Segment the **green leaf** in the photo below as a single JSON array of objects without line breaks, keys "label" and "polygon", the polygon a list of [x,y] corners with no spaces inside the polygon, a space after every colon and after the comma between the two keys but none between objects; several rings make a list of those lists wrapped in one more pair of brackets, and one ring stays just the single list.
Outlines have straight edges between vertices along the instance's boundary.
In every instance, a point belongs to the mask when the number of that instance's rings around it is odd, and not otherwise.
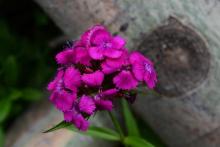
[{"label": "green leaf", "polygon": [[147,140],[153,144],[157,147],[167,147],[167,145],[165,145],[165,144],[155,131],[147,124],[149,123],[145,123],[147,122],[142,119],[144,118],[137,118],[138,126],[140,126],[141,130],[140,128],[141,137]]},{"label": "green leaf", "polygon": [[137,136],[139,137],[140,135],[137,123],[136,124],[136,120],[133,115],[131,111],[130,110],[129,106],[126,100],[124,99],[122,99],[123,113],[126,125],[126,126],[128,133],[129,136]]},{"label": "green leaf", "polygon": [[69,128],[69,129],[77,132],[84,135],[94,137],[108,140],[115,141],[120,141],[120,135],[116,132],[115,131],[108,128],[100,127],[90,126],[88,130],[85,132],[80,131],[73,126],[71,126],[67,128]]},{"label": "green leaf", "polygon": [[0,123],[1,123],[6,119],[9,114],[11,107],[11,102],[8,100],[3,99],[3,100],[0,101]]},{"label": "green leaf", "polygon": [[18,78],[18,65],[16,59],[13,55],[11,55],[6,59],[3,69],[5,82],[10,85],[15,85],[16,82]]},{"label": "green leaf", "polygon": [[134,147],[154,147],[152,144],[142,138],[130,136],[126,137],[124,140],[124,144]]},{"label": "green leaf", "polygon": [[4,137],[5,138],[4,135],[3,129],[0,127],[0,147],[4,147],[4,139],[5,141]]},{"label": "green leaf", "polygon": [[41,99],[43,96],[42,92],[36,89],[30,88],[26,88],[28,89],[24,89],[22,92],[22,99],[30,101],[35,101]]},{"label": "green leaf", "polygon": [[70,123],[68,123],[64,121],[63,121],[59,123],[53,127],[43,132],[43,133],[47,133],[55,131],[60,129],[67,128],[67,127],[73,125]]},{"label": "green leaf", "polygon": [[98,138],[107,139],[105,140],[119,141],[120,139],[120,138],[119,134],[112,130],[108,128],[104,128],[100,127],[90,126],[88,130],[86,132],[80,131],[76,128],[70,123],[68,123],[64,121],[61,122],[53,127],[43,132],[43,133],[47,133],[55,131],[63,128],[67,128],[68,129],[79,133],[84,135]]},{"label": "green leaf", "polygon": [[21,91],[16,89],[13,89],[9,91],[10,93],[8,97],[8,99],[12,101],[16,100],[22,96],[22,92]]}]

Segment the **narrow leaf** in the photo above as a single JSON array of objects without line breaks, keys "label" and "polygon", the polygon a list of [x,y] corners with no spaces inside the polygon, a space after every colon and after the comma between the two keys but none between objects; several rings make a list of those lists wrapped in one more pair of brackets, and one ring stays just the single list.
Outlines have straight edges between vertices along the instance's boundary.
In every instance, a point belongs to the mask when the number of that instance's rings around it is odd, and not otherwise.
[{"label": "narrow leaf", "polygon": [[113,141],[119,141],[120,139],[120,138],[119,134],[112,130],[108,128],[99,127],[91,126],[90,125],[89,129],[85,132],[80,131],[73,126],[71,126],[67,127],[71,130],[75,131],[81,134],[88,136],[99,138]]},{"label": "narrow leaf", "polygon": [[59,123],[53,127],[43,132],[43,133],[47,133],[55,131],[60,129],[67,128],[67,127],[73,125],[70,123],[68,123],[64,121],[63,121]]},{"label": "narrow leaf", "polygon": [[129,136],[124,139],[124,143],[127,145],[129,145],[133,147],[154,147],[152,144],[142,138],[130,136]]},{"label": "narrow leaf", "polygon": [[0,123],[2,123],[7,117],[8,116],[11,109],[11,102],[8,100],[1,100],[0,103]]},{"label": "narrow leaf", "polygon": [[43,133],[47,133],[55,131],[61,129],[66,128],[73,131],[77,132],[84,135],[98,138],[107,139],[105,140],[119,141],[120,139],[120,138],[119,134],[112,130],[108,128],[104,128],[92,126],[88,127],[90,128],[85,132],[81,131],[74,127],[74,125],[70,123],[68,123],[64,121],[61,122],[53,127],[43,132]]},{"label": "narrow leaf", "polygon": [[140,135],[137,123],[136,124],[136,120],[132,113],[126,100],[122,99],[123,113],[126,125],[126,126],[128,133],[129,136],[137,136],[139,137]]}]

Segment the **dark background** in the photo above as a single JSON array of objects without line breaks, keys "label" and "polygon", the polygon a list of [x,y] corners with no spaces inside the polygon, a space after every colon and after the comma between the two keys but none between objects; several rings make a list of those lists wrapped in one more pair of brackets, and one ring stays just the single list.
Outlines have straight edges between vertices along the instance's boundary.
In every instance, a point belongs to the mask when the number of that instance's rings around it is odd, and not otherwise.
[{"label": "dark background", "polygon": [[53,75],[56,67],[54,59],[54,55],[62,45],[62,40],[59,39],[62,34],[61,32],[49,18],[34,1],[30,0],[9,0],[1,0],[0,3],[0,146],[3,146],[5,133],[14,121],[29,108],[32,103],[43,99],[43,94],[46,90],[47,83]]}]

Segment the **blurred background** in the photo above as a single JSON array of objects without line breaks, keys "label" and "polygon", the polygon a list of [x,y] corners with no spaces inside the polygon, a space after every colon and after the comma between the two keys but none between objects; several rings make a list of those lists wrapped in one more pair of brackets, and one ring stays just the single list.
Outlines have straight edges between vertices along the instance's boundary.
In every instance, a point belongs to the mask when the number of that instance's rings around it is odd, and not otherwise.
[{"label": "blurred background", "polygon": [[[220,75],[220,23],[219,19],[220,5],[220,0],[202,0],[198,1],[184,0],[134,0],[109,0],[19,0],[0,0],[0,147],[86,147],[99,146],[112,147],[112,144],[84,137],[74,133],[60,130],[55,133],[43,134],[42,131],[58,123],[62,118],[59,112],[49,103],[46,87],[56,71],[57,66],[54,59],[55,54],[66,46],[68,38],[76,38],[88,27],[98,23],[105,24],[111,32],[119,33],[128,40],[127,48],[138,49],[151,58],[155,58],[155,66],[157,70],[159,81],[155,91],[161,94],[150,93],[146,96],[140,96],[133,106],[142,136],[158,147],[168,147],[220,147],[220,125]],[[103,115],[98,114],[92,122],[99,125],[109,125],[108,119]]]},{"label": "blurred background", "polygon": [[[42,130],[50,127],[60,121],[61,119],[57,111],[52,108],[52,115],[47,113],[47,109],[50,109],[50,105],[47,100],[48,95],[46,89],[48,81],[50,81],[56,70],[57,66],[54,59],[55,54],[63,48],[66,44],[67,38],[57,26],[53,22],[45,12],[33,0],[21,0],[19,3],[14,0],[1,0],[0,3],[0,79],[0,147],[12,147],[10,146],[21,147],[25,146],[30,147],[40,146],[41,147],[47,147],[52,145],[50,144],[46,143],[50,140],[54,141],[61,139],[51,146],[55,147],[68,146],[77,146],[88,147],[92,140],[87,140],[89,144],[84,144],[80,143],[79,138],[75,136],[73,141],[69,143],[70,137],[73,133],[64,132],[58,133],[54,136],[42,134]],[[149,126],[148,128],[142,121],[138,121],[140,125],[146,127],[142,130],[145,137],[150,138],[157,144],[164,146],[156,136]],[[38,126],[39,123],[34,124],[33,122],[38,121],[38,119],[44,119],[45,124]],[[99,145],[106,146],[106,142],[103,145],[102,141],[97,141],[94,146]],[[65,142],[65,138],[69,138],[69,140]],[[36,141],[31,141],[34,137]],[[114,146],[109,143],[109,147]],[[35,126],[39,127],[33,130]],[[96,120],[100,120],[98,116]]]},{"label": "blurred background", "polygon": [[17,118],[22,115],[22,113],[29,109],[31,104],[43,98],[43,94],[49,80],[53,75],[55,71],[54,55],[61,46],[59,46],[62,42],[62,37],[59,39],[62,35],[61,31],[57,28],[47,15],[40,9],[38,5],[31,0],[20,0],[19,3],[15,0],[1,0],[0,3],[0,78],[0,147],[2,147],[5,135],[5,133]]}]

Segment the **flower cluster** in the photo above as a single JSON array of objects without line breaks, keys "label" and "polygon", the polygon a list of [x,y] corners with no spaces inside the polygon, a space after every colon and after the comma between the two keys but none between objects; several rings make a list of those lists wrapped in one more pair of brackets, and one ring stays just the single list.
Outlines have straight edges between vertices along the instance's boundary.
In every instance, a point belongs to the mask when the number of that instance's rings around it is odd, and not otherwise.
[{"label": "flower cluster", "polygon": [[104,26],[96,25],[87,30],[80,38],[71,45],[56,55],[56,61],[60,66],[54,79],[54,80],[49,83],[48,89],[51,93],[50,99],[55,106],[64,113],[64,121],[73,123],[76,127],[83,131],[87,130],[89,125],[88,118],[97,111],[102,110],[112,110],[113,106],[113,100],[119,97],[123,97],[130,101],[134,101],[135,97],[135,90],[140,83],[146,83],[149,88],[153,88],[157,80],[156,73],[154,69],[153,64],[149,59],[145,57],[140,53],[135,51],[135,52],[128,53],[128,49],[125,48],[126,40],[119,36],[112,36]]}]

